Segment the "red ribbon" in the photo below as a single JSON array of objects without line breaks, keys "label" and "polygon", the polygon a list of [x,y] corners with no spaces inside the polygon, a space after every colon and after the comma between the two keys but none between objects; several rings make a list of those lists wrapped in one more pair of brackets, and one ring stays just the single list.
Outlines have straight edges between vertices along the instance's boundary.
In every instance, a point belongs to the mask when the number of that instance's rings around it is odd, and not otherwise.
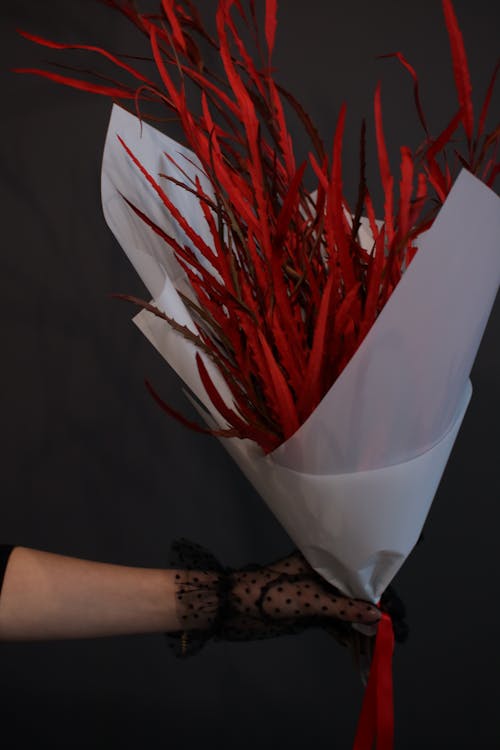
[{"label": "red ribbon", "polygon": [[392,658],[394,647],[394,636],[391,619],[386,613],[383,613],[378,625],[374,652],[368,681],[365,692],[354,743],[353,750],[372,750],[375,744],[376,750],[393,750],[394,728],[394,716],[392,666]]}]

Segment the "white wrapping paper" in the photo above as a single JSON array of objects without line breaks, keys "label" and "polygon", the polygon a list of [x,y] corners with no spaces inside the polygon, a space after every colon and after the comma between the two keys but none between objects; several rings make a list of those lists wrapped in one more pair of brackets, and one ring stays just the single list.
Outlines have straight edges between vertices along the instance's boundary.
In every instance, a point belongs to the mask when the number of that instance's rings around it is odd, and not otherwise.
[{"label": "white wrapping paper", "polygon": [[[367,337],[329,392],[294,436],[267,457],[251,442],[234,439],[221,441],[314,568],[328,580],[349,595],[377,601],[417,541],[471,397],[470,371],[500,282],[500,198],[467,171],[462,171],[431,229],[420,238],[418,252]],[[162,152],[169,152],[187,172],[201,174],[182,155],[197,163],[194,154],[144,123],[141,131],[137,118],[114,105],[105,146],[102,175],[102,199],[106,220],[149,290],[157,306],[180,323],[195,327],[175,288],[188,292],[188,284],[170,249],[125,204],[120,193],[184,243],[183,233],[172,225],[156,194],[133,166],[116,137],[118,133],[153,176],[168,170],[176,176]],[[144,310],[133,320],[206,408],[206,420],[224,427],[202,386],[196,369],[194,347],[152,314]],[[196,197],[167,181],[161,186],[206,241],[211,243]],[[229,392],[212,361],[204,360],[225,402],[231,403]]]}]

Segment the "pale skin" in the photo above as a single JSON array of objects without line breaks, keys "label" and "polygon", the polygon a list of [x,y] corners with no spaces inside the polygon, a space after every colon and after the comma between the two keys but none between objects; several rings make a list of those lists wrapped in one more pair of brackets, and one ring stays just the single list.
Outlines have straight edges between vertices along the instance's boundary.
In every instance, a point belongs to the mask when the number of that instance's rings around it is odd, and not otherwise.
[{"label": "pale skin", "polygon": [[6,570],[0,598],[0,640],[45,640],[75,638],[89,638],[114,635],[175,631],[181,629],[175,606],[175,570],[139,568],[89,561],[18,546],[11,553]]},{"label": "pale skin", "polygon": [[[10,554],[0,595],[0,641],[50,640],[182,631],[186,625],[186,609],[179,611],[176,594],[183,580],[201,581],[213,578],[214,574],[197,571],[170,569],[141,568],[91,561],[18,546]],[[372,605],[329,593],[321,583],[311,581],[300,593],[305,615],[319,614],[354,622],[372,624],[378,621],[380,614]],[[301,569],[307,562],[292,555],[257,572],[246,574],[235,583],[232,590],[236,607],[247,614],[251,611],[258,617],[258,611],[253,603],[257,599],[271,569],[275,575]],[[292,602],[296,585],[284,583],[277,591],[281,592],[280,617],[292,616],[295,606]],[[204,627],[201,621],[192,621],[189,627]]]}]

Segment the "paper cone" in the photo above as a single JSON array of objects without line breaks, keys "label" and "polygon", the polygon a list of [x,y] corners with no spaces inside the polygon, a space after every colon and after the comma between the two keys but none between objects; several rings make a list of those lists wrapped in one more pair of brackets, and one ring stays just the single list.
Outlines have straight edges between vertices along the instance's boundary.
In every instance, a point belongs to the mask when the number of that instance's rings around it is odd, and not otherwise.
[{"label": "paper cone", "polygon": [[[250,441],[226,440],[222,442],[315,569],[349,595],[377,601],[417,541],[471,396],[469,375],[500,282],[500,199],[467,171],[462,171],[431,229],[420,238],[418,252],[358,351],[310,417],[287,442],[267,457]],[[114,135],[118,132],[147,169],[155,174],[166,169],[165,150],[178,159],[178,153],[193,154],[145,124],[141,138],[137,119],[115,106],[109,126],[103,164],[102,196],[106,220],[161,309],[187,325],[194,325],[175,288],[187,284],[171,250],[122,202],[120,191],[164,228],[169,221],[164,209],[131,163]],[[192,346],[145,310],[133,320],[204,405],[207,420],[222,424],[199,380]],[[201,235],[205,226],[195,197],[172,184],[164,187],[178,207],[183,200],[184,213]],[[229,404],[230,395],[215,367],[209,362],[213,379]]]}]

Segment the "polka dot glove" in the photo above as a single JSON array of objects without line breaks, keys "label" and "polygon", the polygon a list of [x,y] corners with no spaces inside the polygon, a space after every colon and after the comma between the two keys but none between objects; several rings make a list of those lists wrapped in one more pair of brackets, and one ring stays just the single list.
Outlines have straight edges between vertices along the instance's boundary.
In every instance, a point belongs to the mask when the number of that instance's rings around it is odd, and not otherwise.
[{"label": "polka dot glove", "polygon": [[186,656],[197,652],[208,639],[240,641],[259,639],[301,632],[310,626],[323,627],[347,646],[355,632],[352,623],[375,627],[380,617],[379,609],[368,602],[347,598],[316,573],[298,551],[267,566],[249,565],[237,570],[225,568],[206,550],[186,540],[179,540],[172,545],[176,559],[171,563],[176,569],[176,598],[178,618],[183,630],[167,634],[175,639],[175,648],[177,656]]}]

